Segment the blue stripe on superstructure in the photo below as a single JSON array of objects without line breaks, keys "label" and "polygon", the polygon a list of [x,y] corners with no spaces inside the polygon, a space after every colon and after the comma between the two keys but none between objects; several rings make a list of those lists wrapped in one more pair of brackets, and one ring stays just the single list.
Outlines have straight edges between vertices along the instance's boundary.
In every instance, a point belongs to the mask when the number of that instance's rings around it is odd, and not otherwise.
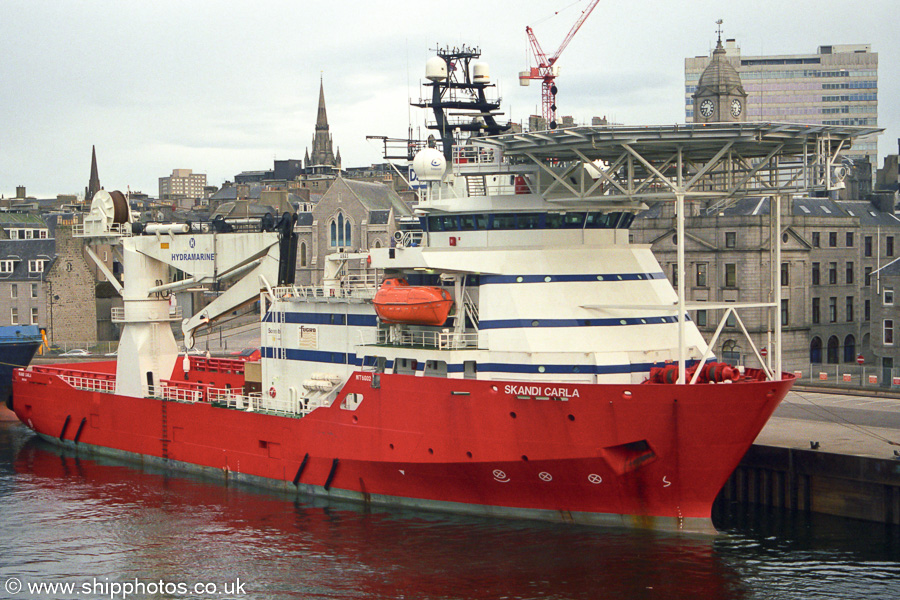
[{"label": "blue stripe on superstructure", "polygon": [[478,329],[546,328],[551,327],[598,327],[621,326],[677,323],[677,316],[661,316],[651,317],[612,318],[592,319],[514,319],[480,320]]},{"label": "blue stripe on superstructure", "polygon": [[268,312],[262,321],[269,323],[277,323],[282,322],[292,324],[323,325],[338,325],[365,326],[377,327],[377,318],[375,314],[368,315],[352,314],[330,313],[311,313],[289,312],[283,313],[283,321],[280,315],[277,319],[272,312]]},{"label": "blue stripe on superstructure", "polygon": [[[580,374],[595,375],[626,374],[636,372],[648,372],[653,367],[665,366],[665,362],[638,363],[611,365],[535,364],[509,363],[478,363],[477,368],[479,372],[549,375],[556,374]],[[352,353],[347,354],[335,352],[289,349],[285,351],[287,360],[339,364],[347,364],[362,366],[362,358]],[[276,348],[263,347],[260,352],[264,358],[276,358]],[[464,372],[464,364],[447,364],[448,373]],[[425,361],[417,361],[417,371],[424,371]],[[685,363],[689,367],[696,363],[697,359],[690,359]],[[394,361],[388,360],[385,367],[392,370]],[[709,361],[714,361],[716,357],[711,357]]]},{"label": "blue stripe on superstructure", "polygon": [[662,272],[654,273],[623,273],[601,274],[563,274],[541,275],[482,275],[480,279],[480,285],[522,283],[543,283],[566,282],[606,282],[652,280],[665,279],[666,275]]}]

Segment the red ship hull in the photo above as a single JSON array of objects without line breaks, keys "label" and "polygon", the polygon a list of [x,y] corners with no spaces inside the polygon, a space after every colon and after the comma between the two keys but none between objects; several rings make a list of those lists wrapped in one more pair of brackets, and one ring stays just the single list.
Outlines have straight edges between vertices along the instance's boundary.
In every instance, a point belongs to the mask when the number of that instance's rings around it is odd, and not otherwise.
[{"label": "red ship hull", "polygon": [[[160,460],[175,468],[195,468],[288,491],[459,512],[686,531],[712,531],[709,512],[717,493],[792,384],[793,380],[686,386],[659,384],[636,385],[526,384],[382,374],[375,388],[372,373],[355,372],[332,405],[297,418],[220,408],[205,402],[175,402],[75,389],[53,373],[18,371],[14,378],[14,409],[21,421],[50,441],[145,460]],[[341,399],[350,392],[364,397],[355,411],[341,408]]]}]

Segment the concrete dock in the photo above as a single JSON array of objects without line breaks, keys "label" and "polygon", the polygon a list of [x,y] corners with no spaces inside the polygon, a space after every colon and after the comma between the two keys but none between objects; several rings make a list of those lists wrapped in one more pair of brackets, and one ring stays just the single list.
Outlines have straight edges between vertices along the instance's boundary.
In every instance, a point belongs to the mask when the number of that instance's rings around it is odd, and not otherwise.
[{"label": "concrete dock", "polygon": [[900,525],[900,399],[892,397],[873,397],[801,388],[791,392],[767,424],[720,494],[723,499],[761,504],[889,523]]}]

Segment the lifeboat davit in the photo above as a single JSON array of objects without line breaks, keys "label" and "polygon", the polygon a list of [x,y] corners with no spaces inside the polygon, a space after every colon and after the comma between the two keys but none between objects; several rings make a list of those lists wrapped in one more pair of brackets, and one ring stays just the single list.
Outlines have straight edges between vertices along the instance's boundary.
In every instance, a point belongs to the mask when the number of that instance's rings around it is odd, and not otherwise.
[{"label": "lifeboat davit", "polygon": [[444,324],[448,317],[453,301],[448,291],[438,287],[416,286],[410,286],[405,279],[395,278],[389,278],[384,281],[375,295],[373,301],[376,312],[382,321],[386,323],[395,323],[440,326]]}]

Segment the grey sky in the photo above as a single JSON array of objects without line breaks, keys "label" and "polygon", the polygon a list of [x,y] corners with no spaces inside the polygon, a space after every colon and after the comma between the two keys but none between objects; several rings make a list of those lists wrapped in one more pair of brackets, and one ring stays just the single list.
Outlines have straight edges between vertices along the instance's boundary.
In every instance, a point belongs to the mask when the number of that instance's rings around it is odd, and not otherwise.
[{"label": "grey sky", "polygon": [[[25,185],[30,196],[50,197],[60,193],[83,193],[89,174],[91,145],[96,144],[101,182],[107,189],[138,190],[156,196],[159,178],[180,167],[206,173],[211,184],[219,185],[240,171],[271,168],[273,159],[302,158],[313,136],[319,80],[323,76],[330,127],[346,167],[381,162],[379,144],[365,141],[365,135],[405,136],[411,115],[414,127],[424,122],[419,110],[406,108],[409,95],[418,99],[426,61],[435,45],[478,45],[503,98],[507,115],[520,122],[539,109],[540,86],[519,87],[516,73],[529,65],[530,52],[524,30],[530,24],[548,55],[555,50],[588,1],[559,0],[412,2],[404,0],[358,2],[238,1],[0,1],[0,193],[11,197],[17,185]],[[599,114],[627,124],[683,123],[684,57],[707,54],[715,41],[715,19],[724,18],[725,37],[736,38],[744,54],[814,53],[819,45],[868,42],[879,55],[879,126],[887,129],[879,141],[879,154],[896,153],[900,127],[900,36],[896,35],[897,0],[873,0],[860,6],[831,0],[791,2],[760,0],[749,2],[602,0],[560,59],[559,110],[583,122]]]}]

